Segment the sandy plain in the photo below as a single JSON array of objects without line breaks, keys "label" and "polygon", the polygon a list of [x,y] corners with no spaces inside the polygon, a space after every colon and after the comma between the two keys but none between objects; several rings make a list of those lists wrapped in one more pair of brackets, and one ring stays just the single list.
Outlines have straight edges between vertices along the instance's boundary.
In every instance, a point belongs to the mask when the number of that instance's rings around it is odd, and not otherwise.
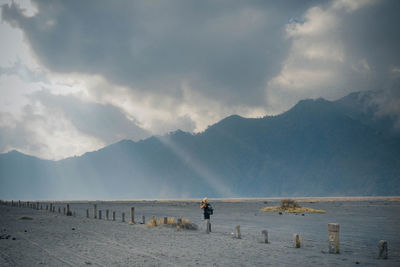
[{"label": "sandy plain", "polygon": [[[259,211],[266,206],[279,205],[279,199],[254,199],[212,200],[215,213],[212,217],[212,233],[206,233],[198,200],[99,201],[79,201],[69,202],[71,210],[75,212],[76,216],[64,216],[62,210],[67,202],[54,202],[55,214],[44,209],[51,202],[40,202],[44,210],[4,206],[0,207],[0,266],[318,266],[400,266],[400,202],[395,198],[390,198],[302,199],[301,205],[326,210],[327,214],[282,214]],[[152,216],[163,217],[184,217],[199,225],[199,230],[193,231],[162,227],[148,228],[141,223],[143,215],[148,221]],[[340,254],[328,254],[328,223],[340,223]],[[378,259],[378,243],[381,239],[388,241],[389,255],[387,260]],[[293,236],[297,232],[301,237],[302,248],[293,248]],[[102,220],[93,218],[93,207],[94,203],[102,213]],[[130,207],[135,207],[135,225],[129,225]],[[262,243],[261,230],[268,230],[269,244]],[[235,225],[240,225],[242,238],[236,239]],[[20,216],[30,216],[34,220],[19,220]],[[114,210],[116,214],[116,220],[112,222],[111,215]],[[126,213],[126,222],[122,222],[121,213]],[[105,217],[107,208],[110,214],[109,221]],[[90,211],[90,218],[86,218],[86,208]],[[58,214],[58,206],[62,213]]]}]

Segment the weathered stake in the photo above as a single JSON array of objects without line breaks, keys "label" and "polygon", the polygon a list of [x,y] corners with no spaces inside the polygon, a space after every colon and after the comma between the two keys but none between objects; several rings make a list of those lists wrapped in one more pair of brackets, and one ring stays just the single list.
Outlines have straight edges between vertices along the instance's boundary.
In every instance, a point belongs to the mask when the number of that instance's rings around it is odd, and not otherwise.
[{"label": "weathered stake", "polygon": [[134,220],[134,207],[131,207],[131,222],[130,220],[129,224],[134,224],[135,223]]},{"label": "weathered stake", "polygon": [[142,216],[142,224],[145,224],[145,216]]},{"label": "weathered stake", "polygon": [[328,224],[329,238],[329,253],[336,254],[340,253],[339,244],[339,235],[340,225],[336,223],[330,223]]},{"label": "weathered stake", "polygon": [[103,219],[102,218],[102,212],[103,211],[99,210],[99,220]]},{"label": "weathered stake", "polygon": [[378,244],[379,252],[379,259],[387,259],[388,257],[388,248],[387,241],[383,240],[380,240]]},{"label": "weathered stake", "polygon": [[73,215],[71,213],[69,204],[67,204],[67,216]]},{"label": "weathered stake", "polygon": [[168,222],[168,218],[166,217],[164,217],[164,224],[167,224]]},{"label": "weathered stake", "polygon": [[210,220],[208,219],[206,219],[205,222],[206,233],[209,234],[210,232]]},{"label": "weathered stake", "polygon": [[62,208],[58,207],[58,213],[61,214],[61,209]]},{"label": "weathered stake", "polygon": [[88,219],[89,217],[89,209],[86,209],[86,215]]},{"label": "weathered stake", "polygon": [[94,204],[94,219],[98,218],[97,217],[97,206],[98,205]]},{"label": "weathered stake", "polygon": [[237,238],[240,239],[241,239],[240,225],[238,225],[235,227],[237,231]]},{"label": "weathered stake", "polygon": [[294,246],[296,248],[300,248],[301,246],[301,240],[299,235],[298,234],[294,234],[293,236]]},{"label": "weathered stake", "polygon": [[264,238],[264,243],[268,244],[268,231],[266,230],[262,230],[261,232]]},{"label": "weathered stake", "polygon": [[125,222],[125,213],[123,211],[122,216],[122,222]]},{"label": "weathered stake", "polygon": [[63,207],[63,215],[66,215],[66,209],[67,208]]},{"label": "weathered stake", "polygon": [[106,220],[109,220],[109,210],[107,208],[106,213]]},{"label": "weathered stake", "polygon": [[115,216],[116,214],[114,210],[112,213],[112,220],[115,221]]},{"label": "weathered stake", "polygon": [[53,205],[54,204],[50,203],[50,212],[53,212]]}]

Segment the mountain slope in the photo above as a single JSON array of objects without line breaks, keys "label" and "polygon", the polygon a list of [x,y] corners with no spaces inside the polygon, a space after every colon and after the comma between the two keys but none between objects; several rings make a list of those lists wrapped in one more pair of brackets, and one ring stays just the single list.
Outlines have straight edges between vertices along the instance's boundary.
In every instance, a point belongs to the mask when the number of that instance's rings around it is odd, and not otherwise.
[{"label": "mountain slope", "polygon": [[95,152],[55,162],[41,160],[14,152],[0,155],[0,198],[102,199],[184,197],[200,197],[205,195],[217,197],[250,196],[308,196],[341,195],[400,195],[400,148],[397,135],[388,130],[387,118],[377,119],[370,110],[366,112],[354,102],[359,97],[351,95],[332,103],[323,99],[301,101],[289,111],[277,116],[254,119],[248,119],[235,115],[226,118],[201,133],[194,135],[180,131],[136,142],[124,140]]}]

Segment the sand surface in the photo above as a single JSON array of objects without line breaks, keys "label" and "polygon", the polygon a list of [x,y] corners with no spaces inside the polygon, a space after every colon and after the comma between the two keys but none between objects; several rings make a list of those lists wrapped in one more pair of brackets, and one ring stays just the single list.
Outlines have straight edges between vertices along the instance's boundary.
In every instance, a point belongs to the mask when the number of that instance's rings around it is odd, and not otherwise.
[{"label": "sand surface", "polygon": [[[76,217],[58,214],[58,207],[64,208],[66,203],[56,202],[56,213],[26,208],[0,206],[0,257],[0,266],[196,266],[321,266],[350,266],[359,264],[361,266],[400,266],[400,202],[381,199],[374,199],[351,201],[336,200],[330,201],[302,202],[304,206],[326,210],[328,214],[284,214],[259,212],[266,205],[278,205],[278,201],[256,199],[249,201],[213,201],[214,211],[212,218],[212,233],[205,234],[201,211],[198,203],[191,201],[168,201],[96,202],[99,210],[102,210],[102,220],[93,219],[93,202],[70,202],[71,210],[76,212]],[[148,221],[152,216],[184,217],[199,225],[200,229],[196,231],[179,231],[169,228],[148,228],[141,224],[128,225],[130,208],[135,206],[135,220],[140,223],[144,215]],[[340,254],[328,254],[328,223],[340,223]],[[385,260],[378,259],[378,240],[387,240],[389,249],[389,258]],[[293,233],[300,234],[302,241],[302,248],[293,248]],[[237,239],[231,235],[236,225],[240,225],[242,239]],[[269,244],[262,243],[261,231],[265,229],[269,232]],[[32,217],[34,220],[18,220],[23,215]],[[121,222],[121,212],[126,212],[126,222]],[[110,211],[110,220],[105,219],[106,208]],[[116,221],[111,220],[112,211],[116,212]],[[86,208],[90,209],[90,219],[86,218]],[[42,207],[46,206],[49,202],[41,202]]]}]

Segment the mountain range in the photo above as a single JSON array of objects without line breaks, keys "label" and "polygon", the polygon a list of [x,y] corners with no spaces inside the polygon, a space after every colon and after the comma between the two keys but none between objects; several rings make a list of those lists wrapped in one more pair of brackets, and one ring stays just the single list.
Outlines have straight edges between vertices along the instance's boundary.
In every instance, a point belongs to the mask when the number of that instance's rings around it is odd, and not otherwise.
[{"label": "mountain range", "polygon": [[279,115],[260,118],[248,118],[232,115],[209,127],[203,132],[195,134],[184,132],[179,130],[162,136],[155,136],[136,142],[124,140],[78,157],[73,157],[57,161],[44,160],[13,151],[0,155],[0,199],[131,199],[156,198],[242,197],[307,196],[339,196],[400,195],[400,130],[396,128],[396,116],[378,115],[379,106],[370,101],[374,92],[361,92],[348,95],[336,101],[328,101],[321,98],[302,100],[289,110]]}]

